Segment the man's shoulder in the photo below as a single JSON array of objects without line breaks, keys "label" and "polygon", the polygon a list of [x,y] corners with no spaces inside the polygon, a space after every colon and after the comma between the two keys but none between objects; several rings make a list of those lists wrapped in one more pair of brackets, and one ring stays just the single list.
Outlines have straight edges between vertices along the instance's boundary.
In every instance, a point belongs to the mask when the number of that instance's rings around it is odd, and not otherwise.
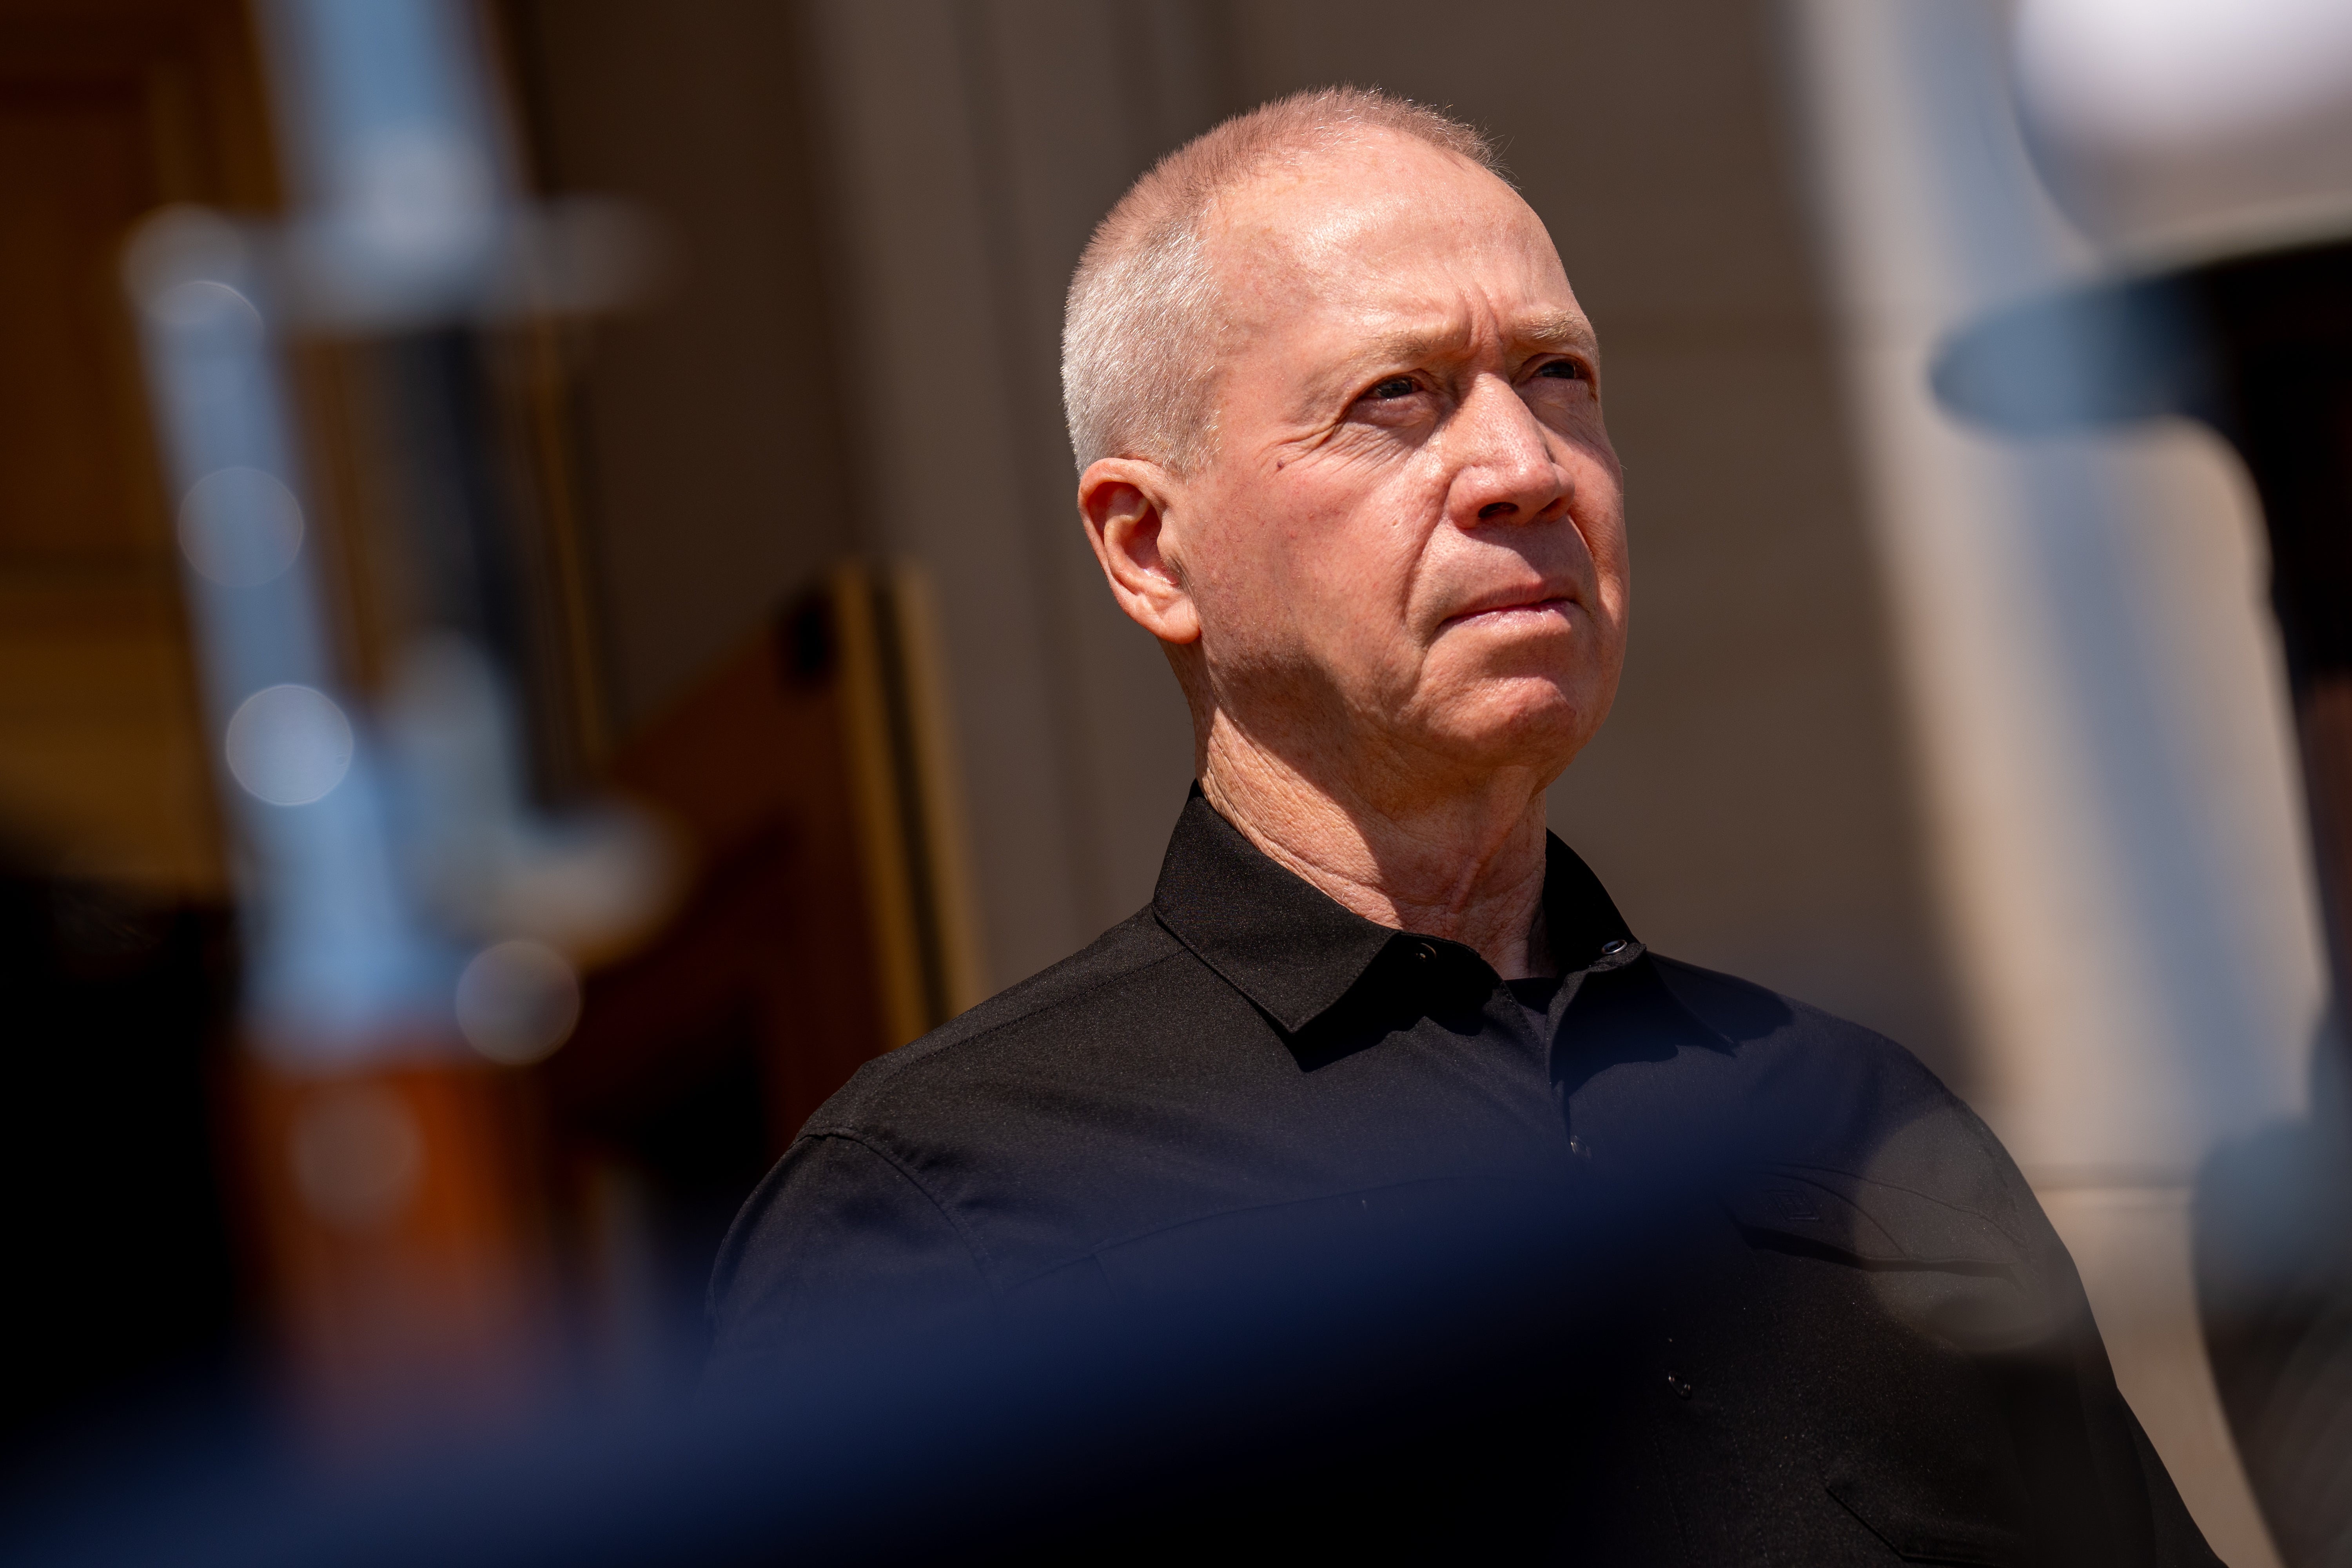
[{"label": "man's shoulder", "polygon": [[1898,1042],[1869,1027],[1752,981],[1654,952],[1649,954],[1664,986],[1679,1005],[1737,1051],[1753,1050],[1768,1059],[1784,1059],[1884,1079],[1889,1088],[1940,1101],[1953,1099],[1951,1092],[1916,1056]]},{"label": "man's shoulder", "polygon": [[1875,1030],[1745,980],[1670,959],[1657,958],[1658,973],[1680,1005],[1726,1039],[1743,1060],[1739,1088],[1749,1114],[1764,1122],[1765,1144],[1780,1144],[1780,1160],[1864,1180],[1869,1185],[1913,1192],[1987,1218],[2033,1248],[2045,1251],[2057,1244],[2027,1184],[1996,1135],[1965,1101],[1904,1046]]},{"label": "man's shoulder", "polygon": [[1067,1037],[1076,1014],[1098,1007],[1171,962],[1197,963],[1146,908],[1105,932],[1088,946],[966,1011],[915,1041],[868,1061],[810,1121],[805,1132],[855,1129],[884,1104],[957,1077],[980,1055],[1002,1056]]}]

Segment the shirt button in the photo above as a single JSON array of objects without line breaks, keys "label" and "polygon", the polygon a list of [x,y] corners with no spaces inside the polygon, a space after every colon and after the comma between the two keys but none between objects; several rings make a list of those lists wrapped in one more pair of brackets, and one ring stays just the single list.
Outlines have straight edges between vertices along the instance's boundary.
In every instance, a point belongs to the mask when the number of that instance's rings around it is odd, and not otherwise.
[{"label": "shirt button", "polygon": [[1426,942],[1416,944],[1415,952],[1417,960],[1426,963],[1433,960],[1437,956],[1434,948]]},{"label": "shirt button", "polygon": [[1625,950],[1630,944],[1623,939],[1616,939],[1604,943],[1601,950],[1602,956],[1612,956]]}]

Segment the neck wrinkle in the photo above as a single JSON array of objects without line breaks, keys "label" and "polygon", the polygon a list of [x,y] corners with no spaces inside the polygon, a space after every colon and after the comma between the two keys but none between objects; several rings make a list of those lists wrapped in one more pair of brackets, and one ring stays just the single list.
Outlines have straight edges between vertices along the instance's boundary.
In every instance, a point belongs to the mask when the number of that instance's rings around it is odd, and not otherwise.
[{"label": "neck wrinkle", "polygon": [[1542,788],[1530,772],[1523,787],[1499,775],[1486,792],[1386,805],[1336,795],[1228,723],[1218,723],[1203,746],[1202,789],[1211,805],[1268,857],[1360,916],[1391,928],[1459,942],[1475,949],[1506,980],[1557,973],[1540,926],[1548,847]]}]

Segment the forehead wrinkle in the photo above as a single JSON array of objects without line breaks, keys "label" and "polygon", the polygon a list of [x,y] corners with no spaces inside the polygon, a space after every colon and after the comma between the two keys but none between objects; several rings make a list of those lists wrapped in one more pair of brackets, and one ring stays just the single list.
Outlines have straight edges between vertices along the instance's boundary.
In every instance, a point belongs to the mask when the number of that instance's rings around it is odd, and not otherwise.
[{"label": "forehead wrinkle", "polygon": [[[1222,298],[1216,331],[1226,346],[1216,379],[1223,382],[1242,341],[1281,331],[1302,310],[1356,317],[1351,342],[1295,383],[1296,417],[1309,425],[1328,418],[1329,400],[1353,391],[1348,384],[1377,368],[1442,364],[1473,358],[1483,340],[1499,339],[1504,352],[1516,360],[1549,352],[1579,351],[1598,358],[1597,334],[1572,295],[1559,304],[1539,297],[1565,285],[1555,249],[1530,210],[1513,195],[1516,209],[1533,224],[1549,278],[1526,277],[1539,298],[1521,300],[1496,323],[1496,310],[1474,289],[1451,299],[1380,300],[1372,279],[1389,268],[1354,254],[1351,248],[1410,206],[1387,191],[1305,221],[1292,204],[1277,198],[1314,184],[1321,172],[1295,167],[1265,171],[1221,195],[1206,216],[1206,241]],[[1433,242],[1418,237],[1405,246],[1407,255],[1424,251]],[[1483,254],[1494,244],[1473,242],[1473,249]]]},{"label": "forehead wrinkle", "polygon": [[[1471,312],[1451,310],[1443,323],[1391,328],[1372,334],[1352,359],[1353,363],[1409,363],[1467,357],[1475,348],[1480,334]],[[1505,330],[1506,346],[1543,351],[1597,348],[1597,338],[1587,317],[1580,310],[1563,309],[1523,317]]]}]

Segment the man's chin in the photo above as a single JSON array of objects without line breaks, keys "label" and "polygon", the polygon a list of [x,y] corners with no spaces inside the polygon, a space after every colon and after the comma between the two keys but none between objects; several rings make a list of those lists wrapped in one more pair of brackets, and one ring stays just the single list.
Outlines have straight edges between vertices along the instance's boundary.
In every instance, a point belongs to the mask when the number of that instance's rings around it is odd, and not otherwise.
[{"label": "man's chin", "polygon": [[1444,706],[1430,729],[1430,750],[1478,773],[1521,767],[1552,775],[1566,767],[1597,727],[1603,706],[1576,701],[1551,681],[1509,681]]}]

